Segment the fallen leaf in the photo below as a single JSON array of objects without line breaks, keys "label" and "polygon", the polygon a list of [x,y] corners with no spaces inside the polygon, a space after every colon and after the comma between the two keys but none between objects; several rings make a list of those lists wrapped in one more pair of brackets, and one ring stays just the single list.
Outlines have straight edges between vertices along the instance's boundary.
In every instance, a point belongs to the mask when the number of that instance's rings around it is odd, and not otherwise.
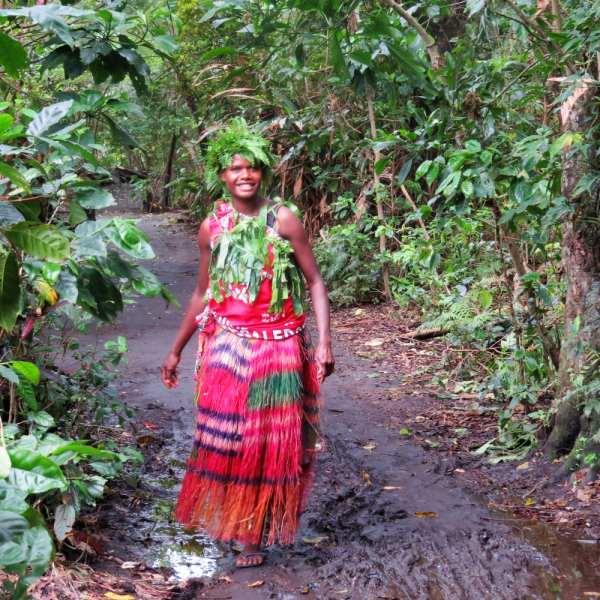
[{"label": "fallen leaf", "polygon": [[124,562],[120,565],[122,569],[134,569],[138,567],[141,563],[139,562],[125,561],[127,562]]},{"label": "fallen leaf", "polygon": [[331,593],[340,594],[346,593],[349,591],[346,589],[339,591],[334,591]]},{"label": "fallen leaf", "polygon": [[584,592],[583,594],[584,596],[593,597],[599,597],[600,599],[600,592],[595,592],[589,591],[591,592]]},{"label": "fallen leaf", "polygon": [[154,426],[154,422],[143,422],[144,426],[152,430],[159,430],[160,428],[156,426]]},{"label": "fallen leaf", "polygon": [[307,588],[305,588],[301,590],[301,594],[305,594],[304,595],[308,594],[310,590]]},{"label": "fallen leaf", "polygon": [[373,487],[373,483],[372,485],[370,478],[370,475],[364,471],[362,472],[363,478],[363,480],[367,482],[371,487]]},{"label": "fallen leaf", "polygon": [[381,346],[391,341],[390,339],[385,339],[375,338],[375,339],[366,342],[362,345],[373,347]]},{"label": "fallen leaf", "polygon": [[219,577],[219,581],[223,581],[227,583],[234,583],[234,580],[233,580],[229,577],[226,575]]},{"label": "fallen leaf", "polygon": [[108,592],[104,594],[104,596],[113,600],[135,600],[135,597],[130,595],[119,595],[112,592]]},{"label": "fallen leaf", "polygon": [[356,310],[355,313],[356,316],[359,316],[363,314],[363,310],[359,308],[359,309]]},{"label": "fallen leaf", "polygon": [[378,445],[378,444],[372,442],[368,444],[364,446],[363,445],[363,449],[371,451],[371,450],[375,449]]},{"label": "fallen leaf", "polygon": [[516,470],[521,470],[525,469],[529,467],[529,462],[526,462],[516,467]]},{"label": "fallen leaf", "polygon": [[437,516],[437,513],[433,512],[418,512],[413,516],[418,517],[433,517]]},{"label": "fallen leaf", "polygon": [[329,539],[329,536],[321,536],[311,539],[304,538],[301,540],[305,543],[310,544],[317,544]]},{"label": "fallen leaf", "polygon": [[247,585],[247,587],[252,588],[254,588],[262,586],[264,583],[264,581],[257,581],[253,583]]},{"label": "fallen leaf", "polygon": [[424,420],[427,418],[424,416],[420,416],[420,415],[415,417],[415,420]]},{"label": "fallen leaf", "polygon": [[155,440],[158,439],[151,435],[140,436],[136,441],[137,445],[141,447],[143,447],[148,443]]},{"label": "fallen leaf", "polygon": [[402,487],[392,486],[385,486],[381,489],[384,490],[399,490],[403,489]]},{"label": "fallen leaf", "polygon": [[525,504],[527,506],[529,506],[533,504],[534,502],[532,498],[528,498]]},{"label": "fallen leaf", "polygon": [[581,488],[583,487],[578,487],[576,491],[576,496],[579,501],[585,502],[589,502],[595,494],[596,490],[592,488],[587,487]]},{"label": "fallen leaf", "polygon": [[455,472],[459,473],[463,473],[466,471],[463,469],[455,469]]}]

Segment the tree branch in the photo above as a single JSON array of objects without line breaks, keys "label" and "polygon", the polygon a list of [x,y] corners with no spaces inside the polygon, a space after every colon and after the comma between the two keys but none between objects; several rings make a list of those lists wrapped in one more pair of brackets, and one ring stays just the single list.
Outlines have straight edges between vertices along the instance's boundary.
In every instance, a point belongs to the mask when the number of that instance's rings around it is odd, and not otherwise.
[{"label": "tree branch", "polygon": [[404,18],[407,22],[418,34],[424,42],[431,61],[431,66],[433,71],[440,71],[444,66],[443,58],[440,54],[435,41],[412,15],[409,14],[403,7],[393,0],[382,0],[397,13]]},{"label": "tree branch", "polygon": [[[554,49],[560,58],[564,58],[564,54],[560,46],[555,42],[547,37],[542,28],[525,14],[512,0],[501,0],[504,2],[519,16],[524,23],[537,32],[540,36],[546,40],[545,44],[550,44]],[[565,65],[569,76],[577,71],[569,60],[565,60]]]}]

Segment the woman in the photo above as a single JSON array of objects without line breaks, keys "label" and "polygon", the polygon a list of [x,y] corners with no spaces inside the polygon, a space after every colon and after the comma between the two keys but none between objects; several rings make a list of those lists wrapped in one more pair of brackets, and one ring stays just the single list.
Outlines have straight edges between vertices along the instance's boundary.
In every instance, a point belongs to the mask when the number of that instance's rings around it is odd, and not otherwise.
[{"label": "woman", "polygon": [[[268,529],[267,543],[293,543],[299,519],[310,487],[311,463],[319,446],[320,384],[333,372],[334,362],[331,348],[328,297],[302,223],[291,210],[259,195],[262,179],[274,161],[265,139],[251,133],[241,118],[211,143],[206,156],[206,178],[209,186],[218,187],[232,200],[218,203],[216,211],[202,222],[197,239],[201,251],[198,283],[178,333],[161,370],[163,383],[170,388],[178,386],[177,366],[183,349],[196,329],[200,329],[196,394],[198,413],[195,439],[175,514],[179,521],[187,526],[202,527],[211,537],[245,544],[236,566],[242,568],[259,566],[265,559],[260,547]],[[305,325],[304,284],[301,272],[308,283],[316,315],[320,343],[314,351]]]}]

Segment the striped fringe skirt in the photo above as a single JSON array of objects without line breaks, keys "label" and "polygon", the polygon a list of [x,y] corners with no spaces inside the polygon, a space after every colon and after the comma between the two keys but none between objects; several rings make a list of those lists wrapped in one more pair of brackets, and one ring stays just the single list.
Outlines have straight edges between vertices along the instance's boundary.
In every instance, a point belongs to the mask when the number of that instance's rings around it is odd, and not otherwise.
[{"label": "striped fringe skirt", "polygon": [[313,348],[307,331],[282,341],[263,340],[239,337],[217,326],[216,331],[207,338],[199,368],[196,395],[198,410],[195,438],[175,513],[179,522],[190,527],[201,528],[213,538],[255,544],[262,543],[267,529],[267,544],[294,542],[299,516],[303,512],[312,479],[314,455],[321,448],[319,434],[321,397]]}]

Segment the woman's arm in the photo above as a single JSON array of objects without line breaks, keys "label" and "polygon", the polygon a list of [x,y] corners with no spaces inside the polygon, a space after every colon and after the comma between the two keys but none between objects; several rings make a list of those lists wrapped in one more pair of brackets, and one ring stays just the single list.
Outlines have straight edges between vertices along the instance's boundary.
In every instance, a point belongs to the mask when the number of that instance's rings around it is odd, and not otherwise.
[{"label": "woman's arm", "polygon": [[297,261],[307,281],[316,316],[319,339],[316,355],[319,381],[323,382],[325,378],[333,373],[335,363],[331,347],[330,320],[330,308],[327,294],[321,274],[305,231],[298,217],[287,207],[282,207],[278,210],[277,219],[277,230],[280,235],[291,243]]},{"label": "woman's arm", "polygon": [[210,245],[209,217],[201,224],[198,235],[198,243],[200,250],[199,273],[197,286],[188,306],[178,333],[166,358],[161,368],[162,382],[169,388],[177,387],[179,378],[177,372],[177,366],[181,358],[181,353],[196,330],[195,318],[204,310],[205,305],[203,301],[208,285],[208,270],[211,252]]}]

